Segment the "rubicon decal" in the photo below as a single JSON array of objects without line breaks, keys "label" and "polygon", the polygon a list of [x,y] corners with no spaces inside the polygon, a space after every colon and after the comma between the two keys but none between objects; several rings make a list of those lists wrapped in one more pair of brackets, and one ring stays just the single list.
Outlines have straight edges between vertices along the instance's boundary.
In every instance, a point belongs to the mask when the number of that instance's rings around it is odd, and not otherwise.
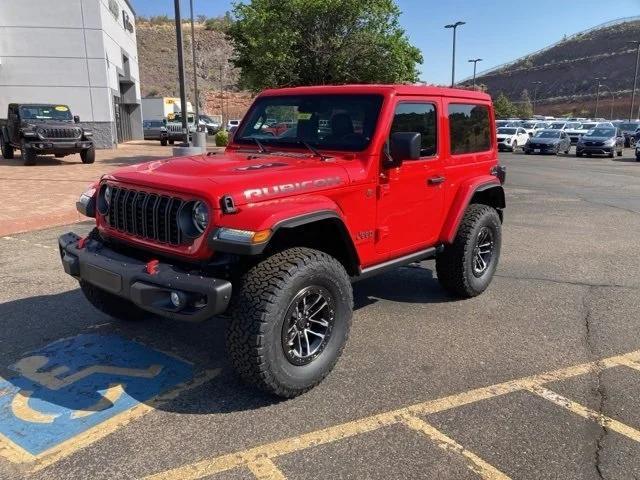
[{"label": "rubicon decal", "polygon": [[342,179],[339,177],[330,177],[318,179],[270,186],[254,189],[249,189],[244,191],[244,195],[247,200],[255,199],[266,196],[276,195],[282,193],[291,193],[308,189],[320,188],[338,185],[342,183]]}]

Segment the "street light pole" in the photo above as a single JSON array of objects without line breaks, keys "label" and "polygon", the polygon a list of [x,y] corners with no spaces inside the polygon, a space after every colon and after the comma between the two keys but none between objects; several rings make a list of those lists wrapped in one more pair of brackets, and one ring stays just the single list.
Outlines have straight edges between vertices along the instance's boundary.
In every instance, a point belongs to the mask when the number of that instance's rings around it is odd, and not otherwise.
[{"label": "street light pole", "polygon": [[193,63],[194,88],[195,106],[195,123],[198,128],[199,125],[199,97],[197,77],[196,53],[195,40],[194,15],[193,0],[190,0],[191,30],[192,55]]},{"label": "street light pole", "polygon": [[632,94],[630,111],[629,116],[629,121],[631,121],[633,116],[635,96],[637,82],[638,72],[640,60],[640,41],[629,41],[625,43],[635,44],[637,48],[636,59],[634,79]]},{"label": "street light pole", "polygon": [[452,62],[452,74],[451,87],[455,86],[455,66],[456,44],[456,35],[457,27],[458,27],[467,23],[462,21],[458,21],[453,24],[448,24],[443,28],[449,28],[453,29],[453,39]]},{"label": "street light pole", "polygon": [[183,42],[180,9],[180,0],[174,0],[175,12],[176,37],[177,45],[178,64],[179,84],[181,103],[182,131],[184,136],[183,142],[183,146],[189,146],[189,136],[187,118],[187,105],[185,85],[185,71],[183,53]]},{"label": "street light pole", "polygon": [[600,89],[603,85],[600,82],[600,80],[605,80],[608,78],[606,77],[595,77],[595,81],[596,79],[598,84],[597,87],[597,91],[595,109],[594,118],[597,118],[599,102],[599,97]]},{"label": "street light pole", "polygon": [[473,69],[473,86],[475,90],[476,82],[476,70],[477,62],[482,61],[482,59],[481,58],[477,58],[475,59],[469,59],[468,62],[472,62],[474,64]]},{"label": "street light pole", "polygon": [[535,81],[531,83],[535,85],[534,91],[534,95],[532,109],[532,114],[535,114],[535,112],[537,97],[538,87],[543,83],[540,81]]}]

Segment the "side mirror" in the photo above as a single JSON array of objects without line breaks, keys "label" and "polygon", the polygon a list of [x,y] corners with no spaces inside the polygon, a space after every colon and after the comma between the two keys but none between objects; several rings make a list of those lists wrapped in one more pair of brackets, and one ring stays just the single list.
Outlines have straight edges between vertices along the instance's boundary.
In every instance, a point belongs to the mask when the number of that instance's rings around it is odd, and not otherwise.
[{"label": "side mirror", "polygon": [[73,117],[74,123],[80,123],[80,117],[78,115],[74,115]]},{"label": "side mirror", "polygon": [[388,168],[392,168],[400,166],[404,160],[415,160],[420,158],[421,152],[421,134],[417,132],[396,132],[391,135],[389,142],[389,157],[385,165]]}]

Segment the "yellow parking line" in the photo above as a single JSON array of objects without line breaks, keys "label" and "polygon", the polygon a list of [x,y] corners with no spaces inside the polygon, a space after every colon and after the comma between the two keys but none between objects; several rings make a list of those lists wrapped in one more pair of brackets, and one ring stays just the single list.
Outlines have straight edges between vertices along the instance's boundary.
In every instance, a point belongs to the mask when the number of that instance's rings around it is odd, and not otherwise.
[{"label": "yellow parking line", "polygon": [[539,386],[530,386],[527,390],[541,397],[586,419],[594,421],[600,425],[623,435],[637,442],[640,442],[640,431],[578,403],[563,396],[549,389]]},{"label": "yellow parking line", "polygon": [[622,358],[618,363],[623,366],[624,366],[640,371],[640,363],[629,358]]},{"label": "yellow parking line", "polygon": [[412,429],[422,433],[431,439],[441,448],[447,451],[456,453],[462,456],[467,463],[468,467],[482,478],[488,480],[509,480],[509,477],[443,433],[423,420],[415,416],[406,414],[400,416],[402,422]]},{"label": "yellow parking line", "polygon": [[308,433],[259,446],[243,451],[211,458],[148,476],[145,480],[194,480],[239,467],[246,467],[249,462],[265,457],[272,459],[279,456],[303,450],[314,446],[333,442],[364,433],[376,430],[381,427],[401,422],[404,415],[431,414],[511,393],[547,383],[566,379],[592,372],[619,366],[625,361],[640,357],[640,350],[626,354],[615,356],[601,360],[577,365],[473,390],[374,415],[317,431]]},{"label": "yellow parking line", "polygon": [[257,480],[286,480],[285,476],[278,468],[273,461],[265,457],[260,459],[249,462],[247,466],[252,473],[253,473]]}]

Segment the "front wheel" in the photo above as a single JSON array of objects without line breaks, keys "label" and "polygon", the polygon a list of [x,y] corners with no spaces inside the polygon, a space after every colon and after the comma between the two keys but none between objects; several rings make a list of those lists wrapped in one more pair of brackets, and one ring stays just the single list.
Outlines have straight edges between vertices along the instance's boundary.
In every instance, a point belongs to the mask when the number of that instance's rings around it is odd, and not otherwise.
[{"label": "front wheel", "polygon": [[93,164],[95,161],[95,147],[91,147],[91,148],[84,150],[82,150],[80,154],[82,163],[85,164]]},{"label": "front wheel", "polygon": [[14,150],[12,146],[7,142],[1,139],[1,133],[0,135],[0,147],[1,153],[3,158],[8,159],[13,159],[14,157]]},{"label": "front wheel", "polygon": [[271,394],[286,398],[292,398],[305,392],[319,384],[332,369],[340,356],[348,338],[353,308],[353,296],[349,277],[341,263],[326,253],[306,248],[291,248],[275,254],[255,266],[244,275],[230,309],[231,317],[227,331],[227,347],[233,367],[244,380]]},{"label": "front wheel", "polygon": [[620,157],[623,155],[623,151],[622,150],[618,150],[617,152],[617,156]]},{"label": "front wheel", "polygon": [[467,209],[459,227],[455,238],[452,244],[445,246],[444,250],[436,256],[436,269],[439,282],[443,288],[453,295],[464,298],[468,298],[476,296],[483,292],[489,286],[498,264],[501,246],[501,222],[497,211],[490,206],[478,204],[472,204]]},{"label": "front wheel", "polygon": [[23,160],[25,166],[32,166],[36,164],[36,152],[32,149],[28,147],[28,143],[22,138],[21,145],[21,156]]},{"label": "front wheel", "polygon": [[160,141],[161,146],[167,146],[168,142],[169,141],[165,138],[162,138]]}]

